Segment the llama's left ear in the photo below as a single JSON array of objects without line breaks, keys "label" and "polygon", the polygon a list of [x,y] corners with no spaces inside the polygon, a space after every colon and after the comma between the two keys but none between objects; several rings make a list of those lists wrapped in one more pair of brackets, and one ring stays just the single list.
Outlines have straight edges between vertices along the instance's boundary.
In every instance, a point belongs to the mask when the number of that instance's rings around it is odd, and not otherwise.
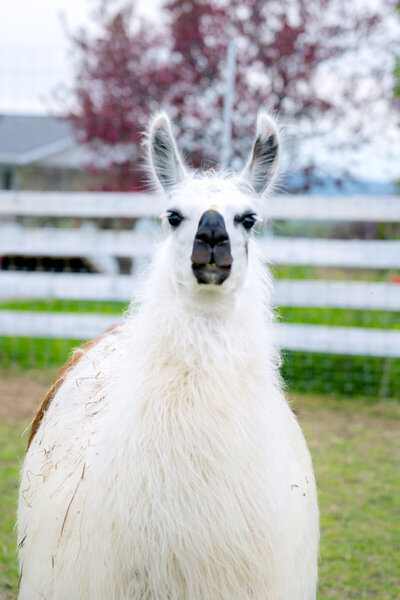
[{"label": "llama's left ear", "polygon": [[170,121],[166,113],[159,113],[153,120],[150,129],[149,139],[150,161],[152,169],[157,181],[166,192],[173,186],[180,182],[185,176],[185,170],[176,145],[172,132]]},{"label": "llama's left ear", "polygon": [[271,186],[277,175],[279,159],[279,149],[280,145],[277,124],[267,112],[263,111],[258,115],[255,141],[248,161],[242,174],[257,194],[261,195]]}]

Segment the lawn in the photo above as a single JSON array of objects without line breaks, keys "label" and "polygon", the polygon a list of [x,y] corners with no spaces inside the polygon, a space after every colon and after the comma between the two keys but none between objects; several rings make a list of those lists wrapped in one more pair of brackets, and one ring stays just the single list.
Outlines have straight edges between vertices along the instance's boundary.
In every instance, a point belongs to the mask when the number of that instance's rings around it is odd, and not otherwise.
[{"label": "lawn", "polygon": [[[400,507],[399,500],[400,478],[400,404],[395,401],[373,401],[360,398],[351,400],[337,397],[301,395],[292,398],[293,407],[297,410],[313,456],[318,486],[321,515],[320,581],[318,598],[322,600],[351,599],[398,600],[400,596]],[[27,441],[19,435],[28,421],[7,419],[0,422],[0,453],[1,483],[0,506],[0,600],[16,597],[17,577],[13,528],[17,491],[18,469]]]},{"label": "lawn", "polygon": [[0,425],[0,543],[0,600],[16,597],[17,584],[18,580],[15,549],[16,543],[13,529],[15,521],[18,475],[19,467],[26,445],[26,439],[21,438],[21,433],[26,426],[26,422],[3,422]]}]

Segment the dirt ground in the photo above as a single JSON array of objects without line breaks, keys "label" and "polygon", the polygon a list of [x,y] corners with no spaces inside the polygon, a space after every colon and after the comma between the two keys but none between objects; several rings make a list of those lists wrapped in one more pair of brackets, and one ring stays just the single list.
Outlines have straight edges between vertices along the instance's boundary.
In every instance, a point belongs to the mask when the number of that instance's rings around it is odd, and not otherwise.
[{"label": "dirt ground", "polygon": [[38,372],[14,375],[14,376],[9,375],[5,376],[0,373],[0,420],[16,420],[32,418],[43,399],[56,373],[46,371],[42,373]]}]

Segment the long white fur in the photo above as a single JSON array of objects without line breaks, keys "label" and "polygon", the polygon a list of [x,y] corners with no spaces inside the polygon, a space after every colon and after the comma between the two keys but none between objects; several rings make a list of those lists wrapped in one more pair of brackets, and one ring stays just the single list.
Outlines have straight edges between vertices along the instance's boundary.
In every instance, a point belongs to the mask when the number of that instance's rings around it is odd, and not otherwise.
[{"label": "long white fur", "polygon": [[[240,211],[258,208],[255,196],[244,193],[242,181],[218,176],[186,177],[170,190],[165,209],[178,209],[186,217],[177,230],[166,234],[157,251],[145,285],[139,312],[130,314],[122,327],[98,341],[70,371],[54,398],[29,449],[22,469],[18,516],[18,533],[21,577],[20,600],[203,600],[314,600],[316,594],[318,538],[318,507],[311,459],[298,424],[283,395],[277,364],[279,360],[271,332],[272,315],[269,306],[270,280],[258,256],[255,240],[232,220]],[[233,258],[232,272],[222,286],[198,285],[191,271],[190,255],[197,224],[204,211],[213,208],[222,213],[230,239]]]}]

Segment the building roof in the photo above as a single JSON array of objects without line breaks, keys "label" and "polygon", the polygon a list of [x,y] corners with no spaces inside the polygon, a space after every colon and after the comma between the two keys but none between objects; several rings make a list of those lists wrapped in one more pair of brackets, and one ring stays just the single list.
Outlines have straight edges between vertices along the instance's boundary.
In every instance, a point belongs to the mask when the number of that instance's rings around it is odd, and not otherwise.
[{"label": "building roof", "polygon": [[55,117],[49,116],[5,115],[0,115],[0,164],[15,165],[23,165],[30,164],[73,146],[75,144],[72,130],[70,124],[65,121]]}]

